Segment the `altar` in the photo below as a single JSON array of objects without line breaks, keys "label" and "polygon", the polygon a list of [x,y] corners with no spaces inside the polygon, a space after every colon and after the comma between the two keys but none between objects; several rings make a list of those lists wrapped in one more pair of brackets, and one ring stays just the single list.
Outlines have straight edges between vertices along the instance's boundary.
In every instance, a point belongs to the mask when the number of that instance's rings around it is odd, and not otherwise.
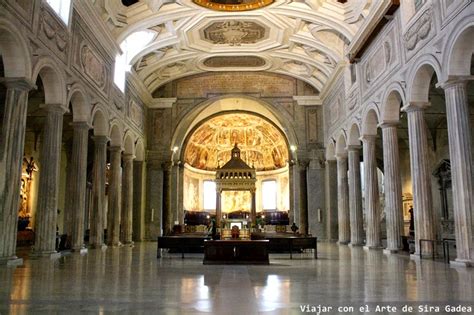
[{"label": "altar", "polygon": [[204,257],[203,264],[250,264],[269,265],[269,260],[268,248],[269,240],[208,240],[204,242]]}]

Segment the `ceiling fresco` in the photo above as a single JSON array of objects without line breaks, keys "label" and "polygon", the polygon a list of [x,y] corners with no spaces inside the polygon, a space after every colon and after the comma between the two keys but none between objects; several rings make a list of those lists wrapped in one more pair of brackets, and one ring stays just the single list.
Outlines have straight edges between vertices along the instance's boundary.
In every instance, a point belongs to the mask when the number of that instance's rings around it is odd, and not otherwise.
[{"label": "ceiling fresco", "polygon": [[236,142],[241,150],[241,158],[249,165],[255,167],[257,171],[278,169],[284,167],[288,160],[288,149],[287,144],[283,135],[275,126],[266,120],[258,116],[244,113],[233,113],[214,117],[199,126],[190,137],[187,143],[185,153],[185,162],[196,168],[206,170],[214,170],[218,167],[222,166],[231,158],[231,151]]},{"label": "ceiling fresco", "polygon": [[203,30],[204,35],[204,39],[214,44],[227,44],[233,46],[239,46],[243,44],[252,44],[257,42],[265,37],[265,27],[264,27],[258,23],[252,21],[226,20],[227,21],[214,22]]},{"label": "ceiling fresco", "polygon": [[205,60],[203,64],[208,67],[222,68],[237,67],[261,67],[266,64],[265,60],[259,57],[255,56],[218,56],[214,57],[211,57]]},{"label": "ceiling fresco", "polygon": [[244,11],[257,9],[268,5],[274,2],[274,0],[193,0],[193,2],[204,7],[214,10],[223,11]]}]

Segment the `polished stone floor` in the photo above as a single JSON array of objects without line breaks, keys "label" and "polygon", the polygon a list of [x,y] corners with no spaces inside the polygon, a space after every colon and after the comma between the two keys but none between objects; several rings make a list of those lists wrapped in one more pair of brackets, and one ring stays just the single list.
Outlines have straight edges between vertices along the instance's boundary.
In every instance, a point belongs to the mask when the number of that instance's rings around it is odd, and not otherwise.
[{"label": "polished stone floor", "polygon": [[183,261],[178,254],[166,254],[160,259],[156,259],[155,243],[138,243],[135,247],[111,248],[104,250],[90,250],[87,255],[74,254],[57,260],[28,258],[22,267],[10,267],[0,266],[0,314],[60,314],[73,313],[107,314],[111,313],[136,314],[301,314],[303,310],[323,314],[344,314],[344,308],[350,314],[393,314],[394,308],[384,310],[380,307],[397,307],[396,314],[408,313],[406,307],[413,307],[412,314],[447,314],[446,305],[472,307],[474,303],[474,269],[454,269],[442,263],[428,260],[414,261],[407,256],[397,255],[386,256],[380,251],[366,251],[362,249],[323,243],[319,245],[319,260],[312,259],[312,253],[297,254],[292,261],[286,254],[271,254],[271,266],[202,266],[203,254],[189,254]]}]

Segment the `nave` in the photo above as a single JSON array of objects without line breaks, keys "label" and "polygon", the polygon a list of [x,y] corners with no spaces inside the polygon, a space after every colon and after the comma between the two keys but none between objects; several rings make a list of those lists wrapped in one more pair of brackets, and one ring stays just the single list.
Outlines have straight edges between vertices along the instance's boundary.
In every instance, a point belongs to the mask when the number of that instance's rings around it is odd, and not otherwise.
[{"label": "nave", "polygon": [[444,314],[446,305],[473,307],[474,283],[474,271],[470,268],[450,268],[438,261],[422,260],[412,260],[406,255],[395,254],[385,255],[381,251],[365,250],[360,247],[351,247],[325,243],[319,244],[319,259],[313,259],[311,252],[294,255],[292,260],[285,254],[270,254],[271,266],[202,266],[202,254],[187,254],[185,260],[178,254],[165,253],[162,259],[156,259],[156,242],[142,242],[133,247],[111,248],[104,251],[98,249],[92,250],[86,255],[73,254],[56,260],[45,258],[34,259],[26,257],[22,267],[0,269],[0,313],[27,314],[61,314],[72,311],[90,313],[183,314],[301,314],[301,307],[334,307],[328,314],[339,314],[337,307],[354,307],[354,314],[359,314],[359,307],[367,307],[374,315],[376,306],[395,306],[399,315],[403,305],[414,306],[413,314],[421,314],[417,308],[426,306],[440,307],[439,314]]}]

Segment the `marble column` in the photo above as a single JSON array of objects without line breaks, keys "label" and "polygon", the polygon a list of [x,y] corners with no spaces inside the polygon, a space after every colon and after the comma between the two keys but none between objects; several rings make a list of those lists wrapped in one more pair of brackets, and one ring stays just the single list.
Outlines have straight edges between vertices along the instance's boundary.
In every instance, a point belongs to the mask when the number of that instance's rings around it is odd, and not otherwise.
[{"label": "marble column", "polygon": [[133,154],[123,154],[123,173],[122,202],[122,217],[121,224],[123,232],[123,237],[122,242],[125,244],[132,244],[133,222],[133,161],[135,157]]},{"label": "marble column", "polygon": [[255,189],[253,190],[251,190],[251,220],[252,224],[256,225],[256,193]]},{"label": "marble column", "polygon": [[338,201],[337,194],[337,164],[336,160],[327,160],[325,163],[325,171],[326,193],[326,231],[327,237],[329,241],[337,241],[338,237],[338,216],[337,205]]},{"label": "marble column", "polygon": [[132,241],[142,241],[143,233],[143,219],[144,219],[142,198],[143,194],[143,161],[133,161],[133,173],[134,171],[133,180],[133,220],[133,226]]},{"label": "marble column", "polygon": [[[427,133],[427,129],[424,117],[424,108],[429,104],[409,104],[402,109],[407,113],[409,136],[410,163],[412,179],[414,212],[415,230],[415,255],[419,255],[420,251],[419,244],[419,239],[425,239],[434,240],[436,237],[435,232],[431,180],[431,173],[429,167],[429,154]],[[423,245],[423,255],[431,255],[431,244],[425,242]]]},{"label": "marble column", "polygon": [[350,241],[350,231],[349,198],[349,193],[347,173],[348,169],[348,162],[347,153],[337,155],[337,166],[338,206],[338,244],[348,244]]},{"label": "marble column", "polygon": [[448,81],[442,85],[445,91],[446,101],[449,147],[451,165],[453,202],[453,208],[455,224],[455,231],[457,256],[455,263],[467,266],[474,266],[474,250],[473,227],[474,200],[473,191],[474,186],[473,181],[473,164],[471,142],[470,116],[467,92],[467,81],[457,78]]},{"label": "marble column", "polygon": [[104,246],[105,197],[106,175],[106,170],[107,156],[106,152],[107,148],[107,143],[109,140],[107,136],[94,136],[94,153],[93,176],[92,199],[93,197],[92,206],[92,210],[90,216],[90,236],[89,243],[91,247],[98,248]]},{"label": "marble column", "polygon": [[384,123],[379,126],[382,128],[383,142],[384,176],[385,200],[386,225],[387,229],[387,245],[386,252],[396,252],[402,248],[402,243],[401,238],[404,228],[401,177],[398,142],[397,125],[399,123]]},{"label": "marble column", "polygon": [[39,256],[49,255],[55,253],[58,203],[59,178],[61,155],[62,138],[63,116],[67,109],[61,104],[41,105],[46,114],[42,138],[40,157],[40,171],[37,208],[35,224],[35,241],[32,255]]},{"label": "marble column", "polygon": [[108,149],[110,153],[110,164],[109,179],[108,196],[107,219],[107,245],[112,246],[120,246],[121,209],[122,178],[121,160],[122,146],[110,146]]},{"label": "marble column", "polygon": [[307,179],[307,168],[309,164],[309,160],[303,160],[298,161],[299,183],[300,191],[299,200],[300,198],[299,205],[299,232],[304,235],[308,235],[308,219],[307,186],[308,188]]},{"label": "marble column", "polygon": [[[221,227],[222,216],[221,207],[221,196],[222,192],[219,188],[217,191],[216,189],[216,227],[219,228]],[[251,222],[255,223],[254,221]]]},{"label": "marble column", "polygon": [[74,250],[80,250],[84,244],[84,226],[86,199],[87,171],[88,140],[89,130],[92,127],[87,122],[72,122],[73,130],[73,143],[72,154],[69,169],[69,180],[66,186],[66,197],[69,201],[69,210],[65,209],[70,212],[70,224],[66,233],[69,235],[73,251]]},{"label": "marble column", "polygon": [[360,160],[360,154],[361,146],[350,145],[347,147],[348,153],[348,163],[349,173],[348,177],[349,195],[350,228],[351,234],[350,244],[354,246],[359,246],[363,245],[363,240],[364,236],[363,231],[363,222],[362,199],[361,183]]},{"label": "marble column", "polygon": [[22,161],[23,157],[28,103],[28,91],[35,87],[30,81],[20,78],[8,78],[1,80],[7,89],[5,99],[4,109],[0,132],[0,243],[0,264],[4,263],[9,264],[20,264],[23,260],[16,258],[16,245],[18,214],[20,195]]},{"label": "marble column", "polygon": [[362,137],[363,145],[364,176],[365,190],[365,206],[367,222],[366,235],[366,248],[381,248],[380,222],[379,199],[378,179],[377,174],[377,168],[375,154],[375,148],[376,136],[368,135]]},{"label": "marble column", "polygon": [[172,227],[172,223],[173,217],[172,219],[171,198],[171,166],[172,168],[171,162],[162,163],[163,175],[163,215],[162,213],[163,222],[162,226],[163,230],[163,235],[167,235],[170,234]]}]

